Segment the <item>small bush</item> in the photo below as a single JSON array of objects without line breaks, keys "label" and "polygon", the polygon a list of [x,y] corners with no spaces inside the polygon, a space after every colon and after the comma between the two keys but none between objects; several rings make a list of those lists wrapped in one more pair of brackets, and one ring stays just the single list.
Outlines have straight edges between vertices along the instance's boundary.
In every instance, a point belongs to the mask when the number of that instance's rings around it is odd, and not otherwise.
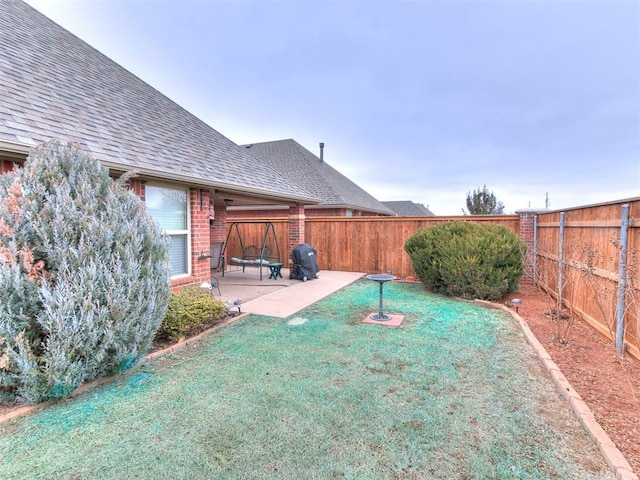
[{"label": "small bush", "polygon": [[463,222],[446,222],[430,228],[420,229],[405,242],[405,250],[411,258],[417,277],[433,292],[454,296],[492,300],[498,300],[505,294],[517,290],[519,280],[523,272],[526,246],[515,234],[504,226]]},{"label": "small bush", "polygon": [[212,297],[210,292],[202,289],[196,285],[192,285],[183,288],[178,292],[171,295],[166,315],[158,332],[158,337],[174,341],[179,339],[212,323],[223,318],[226,314],[227,309],[223,302]]}]

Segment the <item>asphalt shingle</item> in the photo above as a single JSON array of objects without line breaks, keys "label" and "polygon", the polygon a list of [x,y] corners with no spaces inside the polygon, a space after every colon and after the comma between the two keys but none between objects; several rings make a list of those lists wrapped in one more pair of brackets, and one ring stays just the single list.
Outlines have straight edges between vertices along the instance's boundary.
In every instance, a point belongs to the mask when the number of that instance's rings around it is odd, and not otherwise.
[{"label": "asphalt shingle", "polygon": [[426,207],[422,204],[418,204],[411,201],[384,201],[382,203],[393,211],[400,216],[434,216],[434,214]]},{"label": "asphalt shingle", "polygon": [[186,181],[214,187],[228,187],[238,191],[315,202],[313,197],[234,143],[143,81],[31,7],[19,0],[1,0],[0,9],[0,137],[3,141],[25,145],[33,145],[53,138],[76,141],[107,165],[122,165],[124,169],[136,169],[154,176],[172,178],[177,174]]},{"label": "asphalt shingle", "polygon": [[298,185],[315,197],[322,200],[320,205],[336,207],[342,207],[385,215],[395,215],[392,211],[360,187],[294,140],[282,140],[244,145],[247,151],[254,157],[263,161],[274,170],[287,177],[291,183]]}]

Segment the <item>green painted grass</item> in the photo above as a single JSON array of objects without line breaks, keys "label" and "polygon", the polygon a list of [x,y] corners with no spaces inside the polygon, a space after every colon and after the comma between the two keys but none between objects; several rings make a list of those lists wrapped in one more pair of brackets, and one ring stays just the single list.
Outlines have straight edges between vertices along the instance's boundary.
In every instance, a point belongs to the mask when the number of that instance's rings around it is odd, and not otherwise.
[{"label": "green painted grass", "polygon": [[385,286],[385,312],[407,315],[401,329],[359,323],[363,317],[377,308],[377,285],[363,280],[295,315],[308,321],[295,327],[280,319],[251,315],[217,332],[195,347],[132,369],[111,384],[0,426],[0,479],[114,479],[195,479],[212,478],[245,479],[394,479],[444,478],[449,479],[594,479],[613,478],[531,352],[514,322],[504,313],[428,294],[414,285],[392,283]]}]

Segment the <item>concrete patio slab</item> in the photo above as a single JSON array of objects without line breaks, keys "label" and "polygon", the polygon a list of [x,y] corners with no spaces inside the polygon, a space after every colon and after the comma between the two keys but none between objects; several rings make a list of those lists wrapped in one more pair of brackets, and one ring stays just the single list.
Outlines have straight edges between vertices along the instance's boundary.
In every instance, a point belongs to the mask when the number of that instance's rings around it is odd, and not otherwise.
[{"label": "concrete patio slab", "polygon": [[245,272],[239,271],[231,271],[225,272],[225,276],[218,275],[221,292],[220,299],[229,301],[242,300],[241,311],[256,314],[281,318],[286,318],[363,277],[364,273],[354,272],[328,271],[321,271],[318,278],[304,282],[300,280],[289,280],[289,269],[282,269],[283,279],[270,279],[263,273],[263,280],[259,280],[259,273],[256,268],[247,268]]}]

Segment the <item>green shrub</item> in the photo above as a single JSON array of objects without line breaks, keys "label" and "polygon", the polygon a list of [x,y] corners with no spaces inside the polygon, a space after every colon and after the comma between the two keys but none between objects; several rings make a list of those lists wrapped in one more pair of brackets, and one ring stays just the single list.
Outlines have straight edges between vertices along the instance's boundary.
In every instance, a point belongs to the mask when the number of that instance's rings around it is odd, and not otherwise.
[{"label": "green shrub", "polygon": [[491,300],[498,300],[506,293],[516,291],[523,271],[526,246],[515,234],[504,226],[457,221],[443,223],[432,227],[419,230],[405,242],[405,250],[411,258],[417,277],[431,290],[438,293],[466,298],[475,298]]},{"label": "green shrub", "polygon": [[214,298],[208,290],[204,290],[195,284],[183,288],[178,292],[171,295],[166,315],[158,332],[158,337],[173,340],[177,340],[188,334],[225,317],[227,309],[223,302]]},{"label": "green shrub", "polygon": [[50,141],[34,149],[22,167],[0,176],[0,402],[34,403],[41,400],[67,396],[86,380],[116,373],[132,366],[149,348],[165,313],[170,292],[168,260],[169,243],[153,219],[145,211],[143,202],[125,187],[128,175],[114,182],[107,170],[73,144]]}]

